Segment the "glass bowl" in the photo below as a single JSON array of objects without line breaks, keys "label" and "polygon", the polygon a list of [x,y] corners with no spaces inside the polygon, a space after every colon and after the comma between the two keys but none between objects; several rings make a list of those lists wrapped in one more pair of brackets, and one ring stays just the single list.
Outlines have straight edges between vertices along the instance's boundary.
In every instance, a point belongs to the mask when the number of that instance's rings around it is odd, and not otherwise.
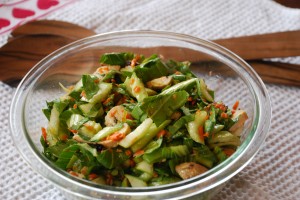
[{"label": "glass bowl", "polygon": [[[24,78],[18,87],[12,102],[10,113],[10,124],[13,140],[20,153],[33,169],[61,189],[68,198],[77,199],[150,199],[179,199],[197,196],[197,199],[208,199],[218,192],[224,183],[230,179],[247,165],[258,151],[266,136],[270,125],[271,113],[270,101],[264,84],[252,68],[238,56],[222,47],[209,41],[182,34],[158,31],[122,31],[96,35],[77,41],[58,50],[48,56],[38,63]],[[165,59],[172,59],[180,61],[191,61],[191,68],[197,76],[204,78],[208,86],[215,91],[215,101],[221,100],[227,105],[233,105],[236,100],[240,100],[240,107],[246,111],[249,118],[246,123],[241,137],[242,143],[236,152],[225,161],[204,174],[176,183],[160,186],[141,188],[127,188],[99,185],[77,178],[58,168],[42,154],[43,149],[40,143],[41,127],[47,127],[47,120],[41,111],[46,105],[46,101],[52,100],[64,94],[58,83],[68,86],[79,80],[82,74],[91,73],[99,66],[99,59],[102,54],[110,52],[132,52],[149,56],[156,53]]]}]

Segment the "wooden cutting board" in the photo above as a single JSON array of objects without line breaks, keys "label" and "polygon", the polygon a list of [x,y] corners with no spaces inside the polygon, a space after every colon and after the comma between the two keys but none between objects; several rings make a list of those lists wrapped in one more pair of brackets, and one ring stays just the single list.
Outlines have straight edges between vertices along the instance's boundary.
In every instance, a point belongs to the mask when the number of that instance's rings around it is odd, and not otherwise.
[{"label": "wooden cutting board", "polygon": [[[0,80],[12,86],[16,86],[28,71],[43,58],[59,48],[76,40],[93,35],[95,32],[71,23],[51,20],[44,20],[40,21],[34,21],[19,27],[12,32],[12,36],[7,44],[0,48]],[[300,56],[300,31],[285,32],[224,39],[213,41],[227,48],[243,58],[254,68],[265,82],[273,83],[300,86],[300,65],[266,61],[260,60],[263,58]]]}]

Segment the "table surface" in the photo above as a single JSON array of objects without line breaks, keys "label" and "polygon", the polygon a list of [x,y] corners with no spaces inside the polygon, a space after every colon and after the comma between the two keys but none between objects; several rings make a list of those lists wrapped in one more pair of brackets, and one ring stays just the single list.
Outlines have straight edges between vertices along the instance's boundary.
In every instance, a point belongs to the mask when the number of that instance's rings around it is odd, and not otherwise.
[{"label": "table surface", "polygon": [[[214,39],[273,32],[300,29],[300,9],[293,9],[284,7],[269,0],[251,0],[245,1],[241,0],[219,1],[220,0],[201,1],[193,0],[184,2],[180,0],[150,0],[146,1],[130,0],[126,1],[83,0],[73,2],[42,17],[42,19],[51,19],[68,21],[96,31],[98,33],[128,29],[141,29],[164,30],[188,34],[207,39]],[[292,200],[299,199],[300,193],[300,88],[280,85],[266,84],[272,103],[272,124],[264,145],[250,164],[228,182],[225,188],[213,199],[288,199]],[[64,199],[60,192],[30,168],[23,160],[14,146],[10,134],[8,116],[10,103],[15,89],[0,82],[0,170],[0,199],[31,199],[51,199],[60,200]],[[300,64],[300,57],[294,58],[278,59],[276,60]],[[0,45],[4,45],[10,32],[0,35]]]}]

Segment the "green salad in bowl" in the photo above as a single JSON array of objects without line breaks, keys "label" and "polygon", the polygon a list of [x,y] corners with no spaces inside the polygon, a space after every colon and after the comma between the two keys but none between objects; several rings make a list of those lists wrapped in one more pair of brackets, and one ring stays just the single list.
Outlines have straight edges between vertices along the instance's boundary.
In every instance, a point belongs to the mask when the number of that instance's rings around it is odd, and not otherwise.
[{"label": "green salad in bowl", "polygon": [[208,199],[219,193],[229,180],[244,168],[254,157],[266,138],[270,124],[271,112],[270,102],[265,85],[252,68],[235,54],[218,45],[206,40],[187,35],[161,31],[143,31],[139,30],[105,33],[82,39],[57,50],[38,63],[24,78],[16,90],[10,109],[10,127],[15,146],[26,161],[37,173],[50,182],[68,199],[129,199],[133,200],[160,199],[184,199],[189,198]]},{"label": "green salad in bowl", "polygon": [[66,93],[58,99],[47,101],[47,106],[43,111],[48,120],[48,127],[42,127],[41,141],[44,155],[57,166],[70,174],[99,184],[123,187],[138,187],[157,186],[172,183],[191,178],[204,173],[225,160],[234,153],[240,144],[240,135],[243,130],[244,124],[248,117],[244,110],[239,109],[239,101],[229,106],[220,101],[214,101],[214,91],[210,90],[203,79],[197,78],[189,68],[190,62],[182,62],[171,60],[165,60],[157,55],[147,57],[129,52],[121,53],[107,53],[100,56],[99,66],[93,74],[83,74],[80,80],[74,85],[61,86]]}]

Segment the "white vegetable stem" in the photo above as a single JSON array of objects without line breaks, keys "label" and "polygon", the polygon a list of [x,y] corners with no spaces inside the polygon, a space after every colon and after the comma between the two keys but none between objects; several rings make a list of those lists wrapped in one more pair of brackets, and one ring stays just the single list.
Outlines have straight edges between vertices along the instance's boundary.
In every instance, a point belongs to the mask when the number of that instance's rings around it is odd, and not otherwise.
[{"label": "white vegetable stem", "polygon": [[144,136],[147,132],[147,131],[153,122],[154,121],[150,118],[146,118],[143,123],[139,125],[136,129],[127,135],[124,139],[120,141],[119,145],[125,148],[127,148],[129,147],[139,140],[144,137]]}]

